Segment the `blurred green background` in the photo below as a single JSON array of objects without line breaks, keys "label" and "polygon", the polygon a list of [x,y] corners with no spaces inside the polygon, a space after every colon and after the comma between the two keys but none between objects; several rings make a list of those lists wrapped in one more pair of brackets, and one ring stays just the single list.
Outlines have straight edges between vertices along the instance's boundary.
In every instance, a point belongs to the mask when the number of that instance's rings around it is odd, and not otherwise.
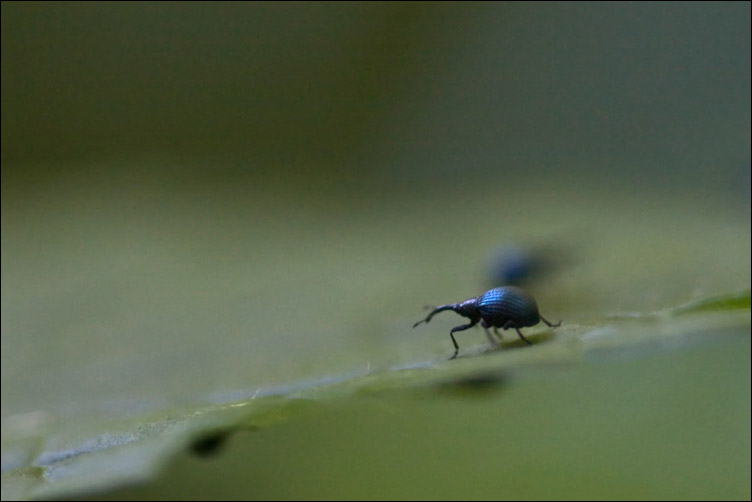
[{"label": "blurred green background", "polygon": [[[741,292],[747,310],[678,324],[685,337],[724,333],[703,344],[653,343],[622,361],[614,374],[598,355],[595,363],[555,352],[546,361],[573,365],[573,386],[595,378],[602,387],[591,396],[595,423],[576,464],[602,447],[608,456],[643,436],[663,453],[627,457],[653,475],[672,458],[671,450],[714,420],[698,419],[669,437],[644,433],[653,419],[669,423],[689,415],[694,391],[700,403],[723,402],[728,419],[703,444],[736,466],[685,495],[749,498],[749,302],[750,274],[750,3],[739,3],[132,3],[2,3],[2,395],[4,487],[38,475],[55,496],[54,479],[27,469],[46,468],[45,454],[67,448],[68,435],[94,438],[120,420],[245,400],[398,368],[442,366],[452,350],[447,331],[461,321],[450,313],[412,331],[424,305],[460,301],[488,290],[494,250],[506,244],[540,251],[551,266],[527,284],[548,319],[565,321],[549,343],[530,348],[530,364],[547,345],[588,344],[600,337],[661,339],[671,323],[657,313],[688,302]],[[580,419],[538,421],[542,402],[551,402],[550,414],[590,395],[565,394],[545,371],[527,393],[491,393],[469,404],[439,396],[436,408],[400,389],[390,405],[404,407],[409,438],[378,428],[387,448],[368,465],[382,465],[407,441],[416,459],[401,468],[404,484],[378,469],[380,484],[409,491],[371,492],[367,474],[338,492],[317,485],[315,454],[326,447],[272,427],[271,437],[236,445],[223,461],[246,473],[244,455],[267,459],[252,489],[236,480],[224,491],[174,491],[207,473],[206,466],[169,470],[157,491],[139,496],[336,497],[517,497],[672,497],[679,478],[633,491],[642,470],[594,489],[590,474],[572,485],[530,469],[541,491],[520,485],[463,491],[461,476],[436,493],[436,478],[420,476],[421,449],[437,463],[461,455],[496,464],[506,478],[521,465],[567,465],[571,437],[524,456],[536,435],[526,432],[509,447],[523,456],[472,456],[488,433],[490,417],[514,407],[517,425],[531,421],[556,439]],[[346,397],[321,413],[296,418],[302,429],[348,445],[369,417],[381,424],[370,404]],[[614,445],[596,439],[610,436],[607,422],[647,403],[656,407]],[[471,415],[483,422],[437,452],[429,452],[447,423]],[[479,330],[457,336],[467,360],[487,343]],[[675,469],[702,484],[704,463],[686,460]],[[659,380],[664,363],[672,384],[651,392],[647,373]],[[612,319],[643,319],[642,329],[622,329]],[[501,351],[492,355],[505,368],[521,351]],[[641,389],[626,404],[616,397],[626,388]],[[289,457],[301,458],[305,468],[287,472]],[[445,426],[418,427],[432,415]],[[684,396],[675,403],[661,394]]]}]

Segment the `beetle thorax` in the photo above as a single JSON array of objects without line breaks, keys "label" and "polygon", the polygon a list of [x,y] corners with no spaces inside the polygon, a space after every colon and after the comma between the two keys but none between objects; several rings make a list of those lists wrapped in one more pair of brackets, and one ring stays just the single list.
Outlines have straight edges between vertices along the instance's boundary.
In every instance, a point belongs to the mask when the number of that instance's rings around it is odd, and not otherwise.
[{"label": "beetle thorax", "polygon": [[478,308],[478,297],[474,297],[463,302],[456,304],[454,310],[459,314],[470,319],[475,322],[478,322],[481,318],[481,314]]}]

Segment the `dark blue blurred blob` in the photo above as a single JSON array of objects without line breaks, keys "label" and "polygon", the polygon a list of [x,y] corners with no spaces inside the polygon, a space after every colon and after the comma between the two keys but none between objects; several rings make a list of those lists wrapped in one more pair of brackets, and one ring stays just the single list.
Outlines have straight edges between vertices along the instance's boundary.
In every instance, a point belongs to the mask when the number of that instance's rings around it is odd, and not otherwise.
[{"label": "dark blue blurred blob", "polygon": [[509,284],[516,285],[520,284],[532,277],[540,267],[539,259],[532,251],[509,245],[494,250],[490,265],[490,274],[491,280],[494,284],[505,285]]},{"label": "dark blue blurred blob", "polygon": [[491,254],[485,272],[485,283],[492,287],[512,285],[517,286],[529,285],[534,282],[549,279],[571,262],[571,253],[563,247],[550,244],[534,246],[527,246],[512,244],[504,244],[495,249]]}]

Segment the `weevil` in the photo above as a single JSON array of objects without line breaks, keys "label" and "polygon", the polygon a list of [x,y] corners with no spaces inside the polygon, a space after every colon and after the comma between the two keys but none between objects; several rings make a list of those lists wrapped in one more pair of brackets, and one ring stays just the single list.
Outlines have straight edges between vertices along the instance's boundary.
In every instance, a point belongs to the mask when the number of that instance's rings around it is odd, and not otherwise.
[{"label": "weevil", "polygon": [[413,324],[413,329],[423,322],[427,323],[439,312],[450,310],[470,319],[470,323],[454,327],[450,330],[450,335],[455,348],[455,352],[450,359],[457,358],[459,348],[453,333],[468,329],[480,322],[490,342],[494,344],[498,343],[490,334],[489,328],[493,328],[497,337],[501,338],[498,328],[506,329],[514,328],[521,339],[529,345],[533,345],[522,333],[519,328],[533,326],[542,321],[550,327],[557,327],[561,325],[561,320],[554,325],[540,315],[536,301],[532,296],[520,288],[512,286],[493,288],[479,296],[457,303],[438,306],[431,311],[426,318]]}]

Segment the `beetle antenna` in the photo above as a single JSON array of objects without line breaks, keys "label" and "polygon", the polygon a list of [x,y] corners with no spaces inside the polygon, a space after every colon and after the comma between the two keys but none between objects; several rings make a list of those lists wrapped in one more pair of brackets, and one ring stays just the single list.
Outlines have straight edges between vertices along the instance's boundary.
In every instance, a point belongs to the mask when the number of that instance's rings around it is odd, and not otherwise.
[{"label": "beetle antenna", "polygon": [[440,312],[448,310],[456,310],[458,304],[447,304],[449,305],[444,305],[437,307],[424,319],[415,323],[412,328],[414,328],[422,323],[428,323],[434,315]]}]

